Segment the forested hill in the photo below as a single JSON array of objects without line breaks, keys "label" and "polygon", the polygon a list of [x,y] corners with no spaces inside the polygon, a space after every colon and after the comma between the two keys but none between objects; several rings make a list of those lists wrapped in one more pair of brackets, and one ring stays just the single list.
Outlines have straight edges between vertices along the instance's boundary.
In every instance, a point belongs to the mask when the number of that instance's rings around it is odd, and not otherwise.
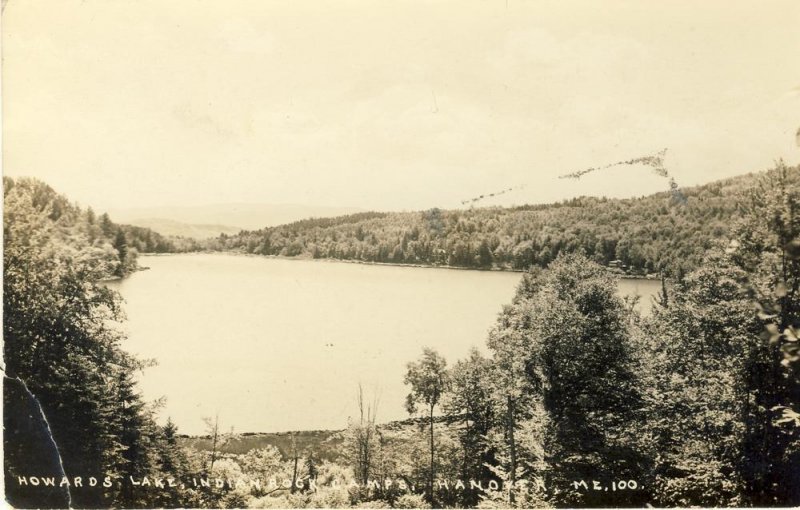
[{"label": "forested hill", "polygon": [[96,266],[104,268],[105,276],[124,276],[136,269],[136,257],[138,253],[158,253],[184,251],[194,246],[192,240],[165,237],[147,228],[114,223],[107,214],[97,214],[90,208],[83,209],[39,180],[28,178],[15,179],[3,177],[4,213],[12,221],[18,216],[23,219],[30,214],[40,215],[47,226],[47,234],[64,247],[74,252],[79,251],[103,263]]},{"label": "forested hill", "polygon": [[[77,206],[40,181],[27,178],[3,179],[3,329],[4,433],[3,438],[5,497],[12,508],[153,508],[193,506],[188,503],[169,503],[178,497],[176,491],[135,492],[121,481],[133,476],[164,476],[185,461],[175,439],[176,428],[170,423],[162,427],[154,421],[155,408],[141,398],[135,380],[147,364],[120,349],[126,335],[116,326],[123,317],[121,297],[101,282],[109,277],[124,276],[135,269],[137,247],[156,250],[172,248],[167,241],[151,231],[114,224],[109,217]],[[98,477],[103,483],[70,486],[44,480],[89,480],[90,475]],[[44,483],[18,481],[35,474]]]},{"label": "forested hill", "polygon": [[[470,268],[522,269],[533,265],[546,266],[561,252],[582,251],[600,264],[617,266],[632,274],[665,272],[677,275],[698,266],[705,251],[725,236],[738,215],[738,203],[764,173],[741,176],[681,190],[682,197],[668,191],[635,199],[615,199],[583,197],[552,204],[505,208],[497,207],[400,213],[369,212],[324,219],[310,219],[255,231],[245,231],[233,236],[223,235],[206,243],[208,249],[294,257],[299,256],[375,262],[450,266]],[[791,182],[800,184],[800,173],[797,166],[789,171]]]}]

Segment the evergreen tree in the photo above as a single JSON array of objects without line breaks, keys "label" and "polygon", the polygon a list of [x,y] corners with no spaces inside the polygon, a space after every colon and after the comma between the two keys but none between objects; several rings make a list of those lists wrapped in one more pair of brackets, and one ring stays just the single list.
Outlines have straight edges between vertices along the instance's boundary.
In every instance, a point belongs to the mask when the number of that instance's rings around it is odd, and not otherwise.
[{"label": "evergreen tree", "polygon": [[158,437],[158,449],[157,468],[166,480],[173,479],[175,487],[168,484],[157,496],[156,506],[162,506],[166,508],[177,508],[183,506],[188,506],[188,499],[184,493],[188,489],[180,485],[185,482],[189,471],[188,460],[185,452],[178,442],[178,428],[169,417],[166,423],[160,430],[160,437]]},{"label": "evergreen tree", "polygon": [[115,271],[115,275],[121,277],[125,275],[128,264],[128,249],[126,237],[122,229],[117,229],[113,242],[113,246],[117,253],[119,261],[117,268]]},{"label": "evergreen tree", "polygon": [[103,213],[100,217],[100,227],[105,237],[110,239],[114,233],[114,227],[115,227],[107,213]]}]

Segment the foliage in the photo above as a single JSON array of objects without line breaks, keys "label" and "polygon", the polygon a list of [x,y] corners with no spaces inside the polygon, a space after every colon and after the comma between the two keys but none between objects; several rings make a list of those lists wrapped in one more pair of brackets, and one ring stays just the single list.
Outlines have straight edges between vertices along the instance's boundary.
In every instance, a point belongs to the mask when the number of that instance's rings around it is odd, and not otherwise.
[{"label": "foliage", "polygon": [[[4,228],[3,329],[5,370],[8,377],[23,382],[38,402],[51,431],[67,476],[109,476],[113,482],[111,486],[72,491],[72,506],[114,506],[139,507],[170,503],[170,494],[161,499],[146,491],[132,491],[130,483],[120,483],[128,477],[159,476],[163,467],[182,465],[174,447],[174,429],[160,428],[153,420],[154,407],[143,402],[134,384],[134,373],[147,365],[121,350],[122,334],[113,326],[122,316],[119,296],[100,283],[112,274],[125,275],[135,264],[133,250],[121,250],[112,246],[121,231],[109,221],[96,222],[92,212],[79,209],[39,181],[4,179]],[[18,444],[11,444],[6,440],[4,444],[6,477],[38,473],[37,462]]]},{"label": "foliage", "polygon": [[[513,304],[504,307],[494,328],[490,331],[487,344],[492,353],[491,365],[484,383],[490,392],[494,428],[485,435],[495,452],[499,465],[493,470],[493,475],[504,474],[504,480],[510,484],[506,497],[512,505],[515,501],[516,481],[529,473],[542,458],[535,458],[536,448],[525,452],[519,446],[521,427],[541,405],[541,398],[537,399],[536,383],[528,375],[533,338],[530,334],[530,315],[525,305],[526,295],[521,297],[518,292],[519,299]],[[529,289],[525,284],[520,287],[522,294]],[[530,462],[528,466],[526,461],[530,456]]]},{"label": "foliage", "polygon": [[[489,438],[495,419],[495,409],[490,381],[492,365],[490,360],[482,356],[478,350],[473,347],[467,359],[458,361],[450,371],[450,391],[445,395],[444,406],[445,413],[456,418],[461,425],[456,429],[461,449],[459,459],[461,464],[459,476],[462,480],[490,480],[493,475],[488,466],[496,464],[495,447]],[[461,498],[460,503],[465,506],[474,506],[478,502],[480,494],[476,491],[467,488]]]},{"label": "foliage", "polygon": [[669,307],[657,311],[647,323],[646,330],[651,342],[648,391],[650,404],[650,428],[655,438],[654,496],[658,504],[669,506],[701,505],[708,506],[737,506],[743,504],[744,482],[737,468],[743,456],[744,422],[750,399],[748,392],[748,362],[757,346],[758,325],[745,293],[735,281],[742,275],[732,269],[723,268],[709,260],[709,265],[688,275],[675,289]]},{"label": "foliage", "polygon": [[359,385],[358,396],[359,417],[357,421],[350,419],[345,434],[345,454],[353,469],[356,478],[361,484],[366,485],[377,468],[378,460],[380,455],[381,441],[376,425],[377,405],[377,398],[371,404],[365,401],[363,390]]},{"label": "foliage", "polygon": [[748,381],[753,400],[747,422],[746,454],[752,463],[744,469],[750,502],[757,505],[791,504],[800,504],[800,424],[796,418],[800,403],[800,360],[797,334],[800,329],[800,192],[795,182],[799,170],[778,162],[775,171],[761,179],[758,186],[748,192],[743,208],[745,215],[735,230],[734,241],[726,252],[731,264],[745,274],[743,284],[757,311],[763,327],[759,340],[750,361]]},{"label": "foliage", "polygon": [[422,509],[431,508],[422,496],[415,494],[404,494],[399,497],[395,502],[393,508],[406,509]]},{"label": "foliage", "polygon": [[790,250],[800,231],[797,188],[793,184],[798,171],[779,163],[776,170],[763,177],[740,201],[743,214],[726,249],[710,250],[702,267],[677,284],[670,299],[645,324],[645,333],[653,342],[648,388],[657,460],[654,475],[654,499],[661,505],[697,505],[714,506],[798,504],[799,500],[797,468],[800,464],[798,428],[785,414],[798,406],[797,368],[792,365],[793,329],[798,324],[800,265]]},{"label": "foliage", "polygon": [[[635,372],[633,343],[629,335],[630,311],[616,293],[616,280],[605,269],[581,255],[561,255],[542,275],[533,295],[516,305],[526,317],[522,333],[531,339],[525,354],[525,371],[533,398],[531,402],[533,427],[528,434],[540,439],[533,441],[534,466],[546,464],[545,473],[538,472],[545,478],[553,503],[574,505],[607,505],[605,493],[579,493],[570,486],[576,480],[599,480],[604,483],[634,477],[643,471],[646,463],[632,443],[633,431],[640,420],[641,401]],[[618,504],[634,504],[635,500],[625,499],[616,494],[613,501]]]},{"label": "foliage", "polygon": [[406,408],[410,414],[416,413],[417,405],[422,404],[427,407],[429,420],[430,456],[428,490],[427,494],[430,503],[434,504],[435,456],[434,412],[449,384],[449,378],[446,368],[446,360],[433,350],[428,348],[424,348],[422,357],[416,362],[408,362],[405,383],[411,387],[411,391],[408,395],[406,401]]},{"label": "foliage", "polygon": [[[635,274],[663,272],[677,277],[699,266],[707,249],[727,236],[735,219],[741,216],[736,199],[740,193],[754,185],[759,177],[751,174],[682,190],[682,200],[676,202],[671,191],[625,200],[590,197],[582,197],[544,205],[529,205],[507,208],[495,207],[396,213],[362,213],[335,218],[311,219],[274,227],[228,235],[196,244],[197,248],[292,257],[325,258],[368,262],[482,268],[525,269],[532,266],[545,267],[561,253],[582,252],[596,262]],[[788,177],[796,187],[800,181],[796,172]]]}]

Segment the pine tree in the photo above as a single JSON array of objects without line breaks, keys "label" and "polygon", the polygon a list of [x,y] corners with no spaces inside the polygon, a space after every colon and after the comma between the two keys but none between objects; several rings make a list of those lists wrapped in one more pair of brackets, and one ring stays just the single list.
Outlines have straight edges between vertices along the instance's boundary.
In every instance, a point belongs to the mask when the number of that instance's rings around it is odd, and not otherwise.
[{"label": "pine tree", "polygon": [[117,229],[114,239],[113,246],[117,253],[119,261],[115,274],[116,276],[121,277],[127,273],[128,267],[128,249],[126,237],[122,229]]}]

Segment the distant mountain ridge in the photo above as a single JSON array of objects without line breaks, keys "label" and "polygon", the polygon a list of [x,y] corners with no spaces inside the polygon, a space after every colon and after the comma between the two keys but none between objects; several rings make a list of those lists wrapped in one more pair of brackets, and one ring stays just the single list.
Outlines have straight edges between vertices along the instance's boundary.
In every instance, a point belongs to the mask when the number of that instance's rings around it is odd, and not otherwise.
[{"label": "distant mountain ridge", "polygon": [[162,235],[180,237],[191,238],[199,240],[216,237],[222,234],[232,235],[237,233],[244,229],[227,225],[205,224],[193,224],[181,222],[165,218],[137,218],[129,221],[127,223],[138,227],[147,228]]},{"label": "distant mountain ridge", "polygon": [[[210,225],[214,228],[222,227],[226,230],[217,232],[213,235],[236,233],[240,230],[252,230],[289,223],[307,218],[340,216],[360,212],[361,208],[349,207],[314,206],[298,204],[221,203],[197,206],[122,208],[109,210],[109,214],[118,221],[148,227],[148,225],[137,223],[151,221],[157,219],[163,229],[183,228],[175,223],[188,225],[187,229],[196,228],[204,232]],[[153,230],[160,231],[154,226]]]}]

